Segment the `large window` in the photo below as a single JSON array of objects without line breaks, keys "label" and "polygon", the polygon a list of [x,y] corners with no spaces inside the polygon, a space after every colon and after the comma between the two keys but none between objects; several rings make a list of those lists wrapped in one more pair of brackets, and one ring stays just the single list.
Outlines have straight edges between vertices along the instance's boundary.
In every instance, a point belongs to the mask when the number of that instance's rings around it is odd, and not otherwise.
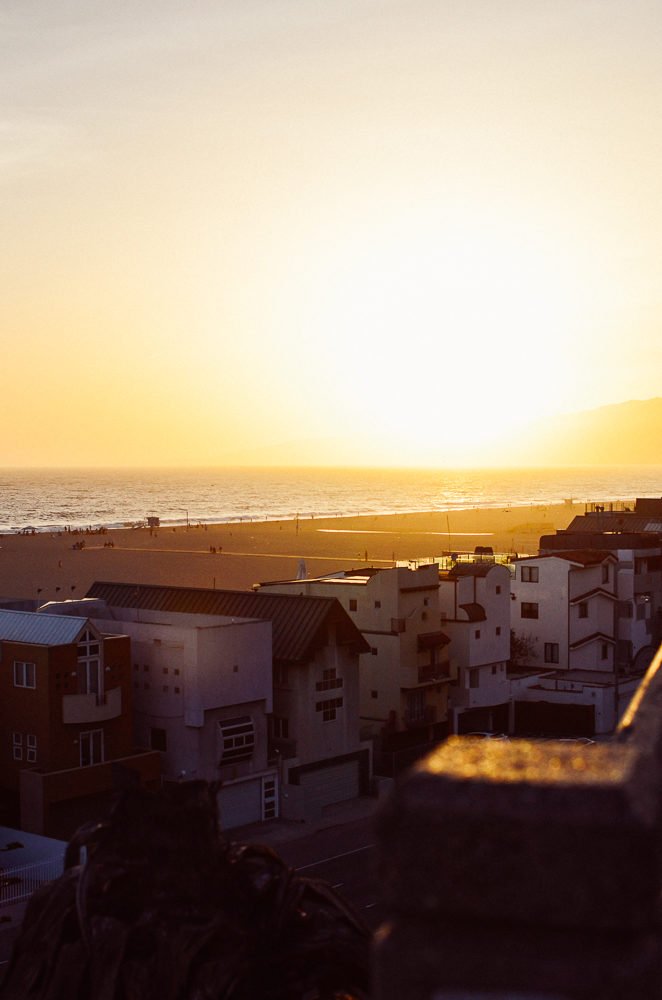
[{"label": "large window", "polygon": [[546,642],[544,645],[544,663],[552,663],[556,664],[559,663],[559,643],[553,642]]},{"label": "large window", "polygon": [[288,718],[273,715],[272,718],[272,734],[275,739],[289,739],[289,722]]},{"label": "large window", "polygon": [[539,580],[539,566],[523,565],[521,567],[521,582],[528,582],[537,583]]},{"label": "large window", "polygon": [[165,729],[156,727],[152,727],[150,731],[150,745],[151,749],[163,752],[167,752],[167,733]]},{"label": "large window", "polygon": [[342,696],[337,698],[324,700],[316,703],[316,711],[322,713],[322,722],[332,721],[336,719],[338,710],[342,708],[343,704],[343,700]]},{"label": "large window", "polygon": [[18,661],[14,661],[13,667],[14,669],[14,687],[36,688],[36,666],[33,662]]},{"label": "large window", "polygon": [[538,619],[539,617],[539,607],[538,603],[526,602],[521,602],[521,618]]},{"label": "large window", "polygon": [[218,725],[221,742],[221,753],[220,766],[252,758],[255,746],[255,730],[253,720],[249,715],[221,721]]},{"label": "large window", "polygon": [[81,637],[78,644],[78,682],[79,692],[83,694],[95,694],[99,697],[102,693],[101,644],[98,637],[93,634],[90,630],[86,630]]},{"label": "large window", "polygon": [[104,756],[104,735],[102,729],[79,733],[80,755],[80,766],[83,767],[103,762]]},{"label": "large window", "polygon": [[315,683],[316,691],[325,691],[343,687],[343,681],[342,677],[338,677],[335,668],[329,668],[323,670],[322,680]]}]

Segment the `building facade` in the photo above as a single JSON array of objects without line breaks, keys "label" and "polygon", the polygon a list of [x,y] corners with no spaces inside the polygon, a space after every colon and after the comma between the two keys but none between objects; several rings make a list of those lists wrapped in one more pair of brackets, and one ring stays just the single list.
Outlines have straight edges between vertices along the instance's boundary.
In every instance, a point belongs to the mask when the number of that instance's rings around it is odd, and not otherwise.
[{"label": "building facade", "polygon": [[20,797],[21,826],[32,833],[69,832],[87,815],[86,802],[126,783],[158,781],[160,765],[158,754],[136,748],[132,735],[131,716],[130,641],[126,635],[106,635],[87,617],[1,610],[0,615],[0,736],[3,748],[0,763],[0,787]]}]

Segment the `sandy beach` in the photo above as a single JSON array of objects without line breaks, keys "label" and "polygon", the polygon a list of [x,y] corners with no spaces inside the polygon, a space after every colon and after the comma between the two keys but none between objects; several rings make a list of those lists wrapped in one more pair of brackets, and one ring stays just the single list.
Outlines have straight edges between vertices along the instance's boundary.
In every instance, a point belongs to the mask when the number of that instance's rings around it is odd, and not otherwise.
[{"label": "sandy beach", "polygon": [[205,587],[248,589],[254,582],[295,577],[302,558],[309,576],[365,565],[390,566],[394,560],[425,558],[451,552],[472,551],[476,545],[491,545],[495,552],[535,554],[540,535],[566,527],[573,517],[585,511],[582,503],[558,505],[523,506],[495,509],[479,508],[459,511],[303,519],[296,521],[246,521],[231,524],[169,528],[125,528],[99,533],[44,533],[0,536],[0,597],[48,600],[83,596],[94,580],[135,582]]}]

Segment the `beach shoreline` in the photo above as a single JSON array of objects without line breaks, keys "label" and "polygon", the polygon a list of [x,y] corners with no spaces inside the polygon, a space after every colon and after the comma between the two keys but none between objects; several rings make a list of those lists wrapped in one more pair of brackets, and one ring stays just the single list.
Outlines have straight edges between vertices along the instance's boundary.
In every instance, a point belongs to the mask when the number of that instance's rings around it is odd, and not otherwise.
[{"label": "beach shoreline", "polygon": [[567,527],[572,518],[584,512],[584,502],[567,502],[560,504],[536,504],[329,517],[319,516],[277,520],[245,520],[208,524],[90,529],[0,535],[0,598],[44,601],[83,597],[95,580],[222,589],[249,589],[255,582],[296,577],[303,560],[308,577],[350,568],[392,566],[396,561],[428,559],[456,552],[473,552],[476,546],[491,546],[494,552],[525,555],[537,553],[540,536]]}]

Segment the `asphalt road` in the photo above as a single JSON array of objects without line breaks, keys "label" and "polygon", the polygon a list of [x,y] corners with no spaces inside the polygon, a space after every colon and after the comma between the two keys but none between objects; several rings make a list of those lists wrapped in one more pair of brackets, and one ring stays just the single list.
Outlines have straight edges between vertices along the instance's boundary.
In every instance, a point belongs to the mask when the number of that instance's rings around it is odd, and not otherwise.
[{"label": "asphalt road", "polygon": [[332,885],[347,900],[351,903],[372,930],[384,920],[384,908],[380,899],[377,866],[377,853],[371,820],[363,819],[350,823],[317,831],[276,848],[281,857],[302,875],[323,879]]}]

